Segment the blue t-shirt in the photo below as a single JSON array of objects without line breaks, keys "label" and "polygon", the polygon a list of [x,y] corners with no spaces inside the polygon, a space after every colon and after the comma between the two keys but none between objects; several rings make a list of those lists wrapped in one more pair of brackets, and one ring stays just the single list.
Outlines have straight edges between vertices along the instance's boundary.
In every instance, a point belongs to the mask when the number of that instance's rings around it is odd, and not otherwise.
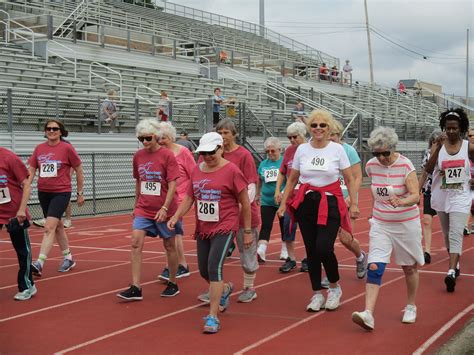
[{"label": "blue t-shirt", "polygon": [[212,98],[213,108],[213,112],[220,112],[220,110],[221,104],[216,101],[224,100],[224,96],[221,95],[221,96],[214,95]]},{"label": "blue t-shirt", "polygon": [[[274,200],[274,196],[279,169],[281,165],[283,160],[283,156],[280,156],[280,160],[274,161],[266,159],[260,163],[258,170],[258,174],[260,179],[261,185],[261,206],[267,206],[278,207]],[[282,191],[284,187],[284,183],[282,189]]]},{"label": "blue t-shirt", "polygon": [[[342,143],[342,145],[347,156],[348,156],[351,167],[356,164],[360,163],[362,161],[361,160],[356,150],[350,145],[346,143]],[[345,184],[343,176],[342,175],[340,176],[341,188],[345,199],[349,196],[348,192],[347,187]]]}]

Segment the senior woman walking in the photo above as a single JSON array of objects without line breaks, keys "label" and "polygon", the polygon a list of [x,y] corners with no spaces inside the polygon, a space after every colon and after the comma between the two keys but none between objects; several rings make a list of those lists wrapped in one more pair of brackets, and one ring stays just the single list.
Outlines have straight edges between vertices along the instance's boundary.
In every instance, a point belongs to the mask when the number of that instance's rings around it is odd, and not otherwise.
[{"label": "senior woman walking", "polygon": [[353,312],[352,319],[355,323],[368,330],[374,330],[374,320],[373,315],[385,268],[390,261],[392,250],[395,255],[395,261],[404,271],[407,288],[407,305],[404,311],[402,323],[414,323],[416,319],[416,312],[415,299],[419,282],[419,277],[417,266],[425,264],[421,242],[422,237],[418,206],[420,197],[417,177],[415,169],[411,161],[395,151],[399,139],[393,128],[379,127],[371,132],[368,144],[374,157],[366,165],[366,171],[371,180],[371,186],[373,201],[372,219],[370,218],[368,269],[367,273],[366,294],[366,309],[362,312]]},{"label": "senior woman walking", "polygon": [[[299,180],[301,185],[293,199],[288,202],[288,211],[293,220],[297,221],[300,227],[306,249],[310,279],[314,293],[307,308],[308,311],[318,311],[324,307],[329,310],[335,310],[339,306],[342,290],[338,282],[339,278],[338,263],[334,250],[334,244],[340,227],[347,232],[351,233],[351,226],[349,216],[356,218],[359,214],[355,188],[349,160],[342,146],[329,140],[334,123],[334,119],[330,113],[322,110],[314,110],[307,120],[307,127],[312,137],[311,142],[299,145],[294,157],[291,171],[278,213],[282,217],[286,210],[286,203],[290,194]],[[323,265],[330,283],[327,302],[321,292],[321,263]],[[345,203],[340,185],[339,178],[341,173],[347,183],[350,199],[349,212]]]}]

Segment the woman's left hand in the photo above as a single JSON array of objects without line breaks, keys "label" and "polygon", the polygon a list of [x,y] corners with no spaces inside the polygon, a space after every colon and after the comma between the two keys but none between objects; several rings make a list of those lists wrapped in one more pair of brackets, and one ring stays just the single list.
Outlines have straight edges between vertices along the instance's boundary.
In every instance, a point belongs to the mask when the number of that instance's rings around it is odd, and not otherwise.
[{"label": "woman's left hand", "polygon": [[360,213],[358,206],[356,204],[352,204],[349,208],[349,212],[351,220],[352,219],[357,219],[359,217]]},{"label": "woman's left hand", "polygon": [[403,203],[401,199],[395,196],[390,198],[389,202],[392,206],[393,207],[402,207],[403,205]]},{"label": "woman's left hand", "polygon": [[77,196],[77,205],[80,207],[82,207],[85,201],[84,196],[80,195],[82,196]]}]

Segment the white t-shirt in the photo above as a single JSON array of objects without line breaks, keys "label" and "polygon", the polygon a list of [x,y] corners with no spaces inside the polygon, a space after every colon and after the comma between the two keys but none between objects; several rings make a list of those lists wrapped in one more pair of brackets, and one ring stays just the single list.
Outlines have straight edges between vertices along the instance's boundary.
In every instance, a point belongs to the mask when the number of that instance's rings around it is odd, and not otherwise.
[{"label": "white t-shirt", "polygon": [[[434,210],[447,213],[454,212],[469,213],[472,201],[470,191],[469,178],[470,180],[470,163],[468,153],[468,148],[469,144],[467,140],[463,140],[461,148],[457,154],[453,155],[448,154],[444,146],[440,150],[437,162],[434,169],[431,191],[431,205]],[[444,175],[439,174],[442,169],[444,171]]]},{"label": "white t-shirt", "polygon": [[313,148],[310,143],[305,143],[298,146],[292,164],[292,169],[299,171],[300,176],[299,181],[303,184],[307,183],[316,187],[324,186],[339,181],[339,176],[341,175],[341,171],[350,167],[350,161],[342,145],[330,141],[325,148]]}]

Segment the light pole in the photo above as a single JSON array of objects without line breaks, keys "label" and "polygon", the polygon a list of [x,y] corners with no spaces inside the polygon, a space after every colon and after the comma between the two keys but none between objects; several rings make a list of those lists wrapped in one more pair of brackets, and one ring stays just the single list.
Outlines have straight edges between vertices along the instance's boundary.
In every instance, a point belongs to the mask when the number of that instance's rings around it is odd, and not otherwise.
[{"label": "light pole", "polygon": [[369,82],[372,87],[374,83],[373,67],[372,56],[370,33],[369,22],[367,6],[367,0],[364,0],[365,15],[366,21],[367,39],[368,43],[369,63],[369,71],[370,77]]}]

